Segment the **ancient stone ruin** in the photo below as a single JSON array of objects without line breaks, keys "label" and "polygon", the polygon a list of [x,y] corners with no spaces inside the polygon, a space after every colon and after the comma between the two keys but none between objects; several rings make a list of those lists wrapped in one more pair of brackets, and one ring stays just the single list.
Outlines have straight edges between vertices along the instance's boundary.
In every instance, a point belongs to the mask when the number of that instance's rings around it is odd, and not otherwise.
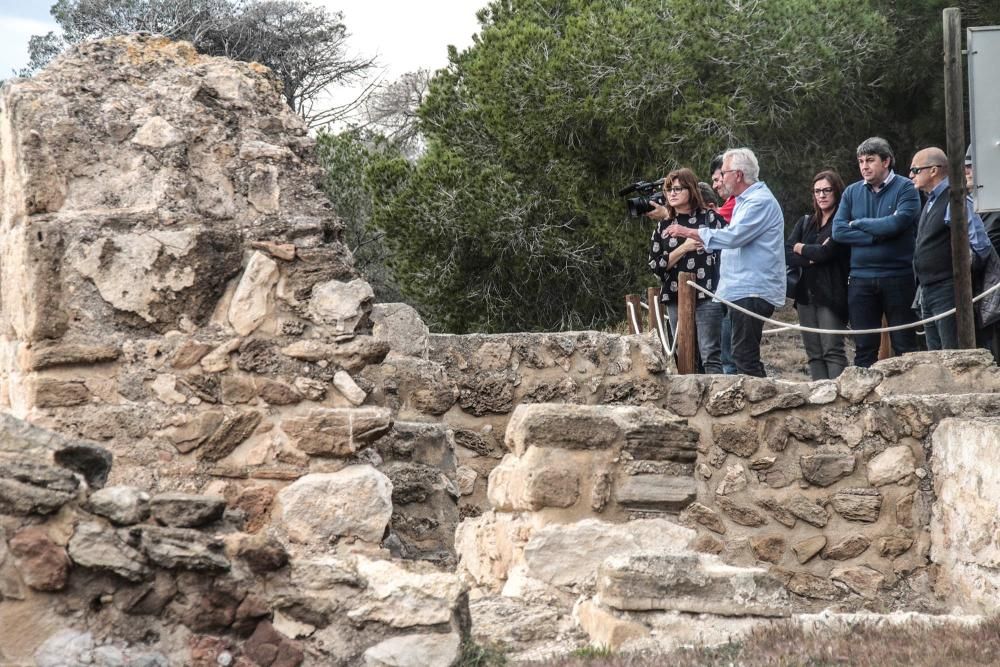
[{"label": "ancient stone ruin", "polygon": [[986,352],[919,353],[848,371],[837,381],[798,383],[737,377],[671,375],[653,338],[594,333],[433,336],[405,304],[379,304],[340,240],[340,223],[316,184],[320,176],[305,127],[283,104],[277,81],[262,67],[201,56],[184,43],[137,35],[81,45],[34,78],[7,83],[0,104],[0,665],[373,665],[453,665],[466,641],[502,644],[513,658],[540,657],[594,643],[622,650],[727,641],[763,623],[796,622],[819,628],[876,616],[883,622],[970,623],[997,609],[999,543],[995,523],[1000,477],[990,465],[1000,433],[1000,373]]}]

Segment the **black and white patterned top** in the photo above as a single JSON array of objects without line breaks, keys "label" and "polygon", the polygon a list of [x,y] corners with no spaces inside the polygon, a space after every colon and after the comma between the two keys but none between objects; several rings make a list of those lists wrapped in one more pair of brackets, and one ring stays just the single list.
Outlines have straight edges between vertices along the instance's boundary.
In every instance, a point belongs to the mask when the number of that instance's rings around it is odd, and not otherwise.
[{"label": "black and white patterned top", "polygon": [[[707,289],[714,291],[718,282],[720,252],[716,251],[697,250],[687,253],[672,268],[668,268],[668,254],[684,243],[685,239],[681,237],[671,237],[666,234],[666,229],[672,224],[676,223],[686,227],[696,229],[702,227],[717,229],[725,226],[725,220],[714,211],[708,210],[700,210],[695,215],[679,214],[674,218],[661,220],[651,238],[649,261],[650,269],[662,280],[661,300],[667,303],[676,301],[678,288],[678,273],[683,272],[693,273],[697,284]],[[700,291],[696,293],[698,299],[710,298]]]}]

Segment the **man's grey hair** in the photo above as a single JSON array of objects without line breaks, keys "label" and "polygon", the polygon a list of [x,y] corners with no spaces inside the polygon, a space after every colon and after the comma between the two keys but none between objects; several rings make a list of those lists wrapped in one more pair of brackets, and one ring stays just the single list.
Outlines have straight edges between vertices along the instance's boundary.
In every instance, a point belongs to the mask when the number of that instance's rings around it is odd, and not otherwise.
[{"label": "man's grey hair", "polygon": [[759,166],[758,161],[753,151],[748,148],[736,148],[727,150],[724,154],[724,160],[729,160],[729,169],[736,170],[743,172],[743,181],[748,184],[752,184],[757,182],[759,174]]},{"label": "man's grey hair", "polygon": [[857,157],[868,155],[875,155],[882,159],[889,159],[891,168],[894,163],[894,155],[888,141],[880,137],[870,137],[862,142],[857,149]]}]

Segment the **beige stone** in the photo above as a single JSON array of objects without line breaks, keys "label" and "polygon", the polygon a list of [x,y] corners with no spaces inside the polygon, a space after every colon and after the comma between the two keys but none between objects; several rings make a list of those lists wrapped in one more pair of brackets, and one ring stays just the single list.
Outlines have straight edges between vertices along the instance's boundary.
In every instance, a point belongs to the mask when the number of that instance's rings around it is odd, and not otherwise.
[{"label": "beige stone", "polygon": [[281,422],[281,429],[287,434],[292,445],[311,455],[342,457],[350,455],[363,446],[372,442],[389,430],[393,423],[391,411],[385,408],[367,407],[365,408],[313,408],[306,412],[287,416]]},{"label": "beige stone", "polygon": [[693,502],[682,512],[681,516],[682,520],[689,521],[699,524],[718,534],[725,534],[727,530],[725,524],[714,510],[698,502]]},{"label": "beige stone", "polygon": [[245,269],[230,303],[228,314],[229,323],[240,336],[246,336],[253,332],[267,317],[271,309],[271,292],[279,277],[279,271],[276,262],[260,252],[254,252]]},{"label": "beige stone", "polygon": [[370,309],[374,294],[369,284],[362,280],[356,279],[348,282],[330,281],[316,285],[313,289],[308,308],[309,316],[317,323],[331,326],[335,333],[353,333],[357,325]]},{"label": "beige stone", "polygon": [[183,133],[160,116],[153,116],[146,121],[136,132],[131,141],[135,144],[144,148],[157,149],[163,149],[184,142],[185,138]]},{"label": "beige stone", "polygon": [[867,550],[871,542],[869,538],[860,534],[855,534],[846,537],[833,544],[826,547],[821,554],[824,559],[839,560],[845,560],[856,557],[860,555]]},{"label": "beige stone", "polygon": [[801,456],[799,460],[803,478],[816,486],[827,487],[853,473],[856,463],[856,455],[836,450],[828,450]]},{"label": "beige stone", "polygon": [[257,389],[252,377],[244,375],[227,374],[222,377],[220,382],[222,403],[230,405],[248,403],[252,401],[257,395]]},{"label": "beige stone", "polygon": [[56,343],[49,341],[45,341],[22,347],[19,355],[21,368],[26,371],[34,371],[57,366],[84,364],[98,364],[116,360],[120,354],[119,347],[112,345],[90,344]]},{"label": "beige stone", "polygon": [[746,489],[748,484],[745,470],[742,464],[736,464],[727,467],[725,475],[718,485],[715,492],[718,495],[728,495],[738,493]]},{"label": "beige stone", "polygon": [[878,571],[868,566],[861,565],[852,567],[835,567],[831,572],[831,579],[842,583],[858,594],[868,599],[874,599],[885,580],[885,576]]},{"label": "beige stone", "polygon": [[734,424],[718,423],[712,425],[712,434],[715,444],[725,451],[744,457],[751,457],[759,447],[758,431],[752,423]]},{"label": "beige stone", "polygon": [[827,538],[822,535],[816,535],[796,543],[792,547],[797,559],[800,564],[805,564],[819,553],[827,545]]},{"label": "beige stone", "polygon": [[71,407],[89,402],[91,397],[90,392],[82,381],[66,381],[45,377],[41,377],[34,380],[32,384],[33,395],[32,402],[35,407],[46,408]]},{"label": "beige stone", "polygon": [[878,521],[884,496],[875,488],[851,488],[837,492],[831,499],[831,505],[838,514],[849,521],[872,523]]},{"label": "beige stone", "polygon": [[279,174],[278,168],[272,165],[261,165],[257,164],[249,178],[247,199],[258,212],[266,214],[275,213],[280,209],[280,197]]},{"label": "beige stone", "polygon": [[423,359],[427,358],[429,329],[424,323],[415,309],[404,303],[385,303],[373,305],[371,315],[373,325],[372,334],[376,340],[388,343],[390,356],[411,356]]},{"label": "beige stone", "polygon": [[464,520],[458,525],[455,535],[455,548],[458,559],[457,570],[464,580],[494,591],[500,591],[515,561],[519,560],[531,533],[530,523],[522,516],[495,512],[490,510],[477,517]]},{"label": "beige stone", "polygon": [[337,389],[352,405],[359,406],[364,403],[367,396],[365,392],[360,388],[350,375],[350,374],[343,370],[338,370],[335,374],[333,380],[333,384]]},{"label": "beige stone", "polygon": [[278,525],[293,542],[323,546],[338,537],[355,537],[377,544],[381,539],[392,513],[392,484],[386,476],[368,465],[353,465],[335,473],[317,473],[306,475],[280,491],[277,498],[280,508],[277,519]]},{"label": "beige stone", "polygon": [[879,487],[894,483],[904,482],[914,474],[916,467],[915,457],[910,447],[905,445],[900,445],[887,449],[870,460],[867,467],[868,479],[873,486]]},{"label": "beige stone", "polygon": [[455,632],[445,633],[417,633],[387,639],[365,650],[363,657],[365,667],[451,667],[459,660],[461,637]]},{"label": "beige stone", "polygon": [[360,555],[357,559],[357,572],[365,584],[364,596],[347,613],[347,617],[356,622],[379,622],[395,628],[406,628],[449,623],[461,610],[465,588],[455,574],[441,572],[417,562],[394,562],[383,560],[373,560]]},{"label": "beige stone", "polygon": [[176,389],[177,378],[171,374],[159,374],[150,385],[150,387],[161,402],[171,405],[176,405],[183,404],[187,401],[187,397]]},{"label": "beige stone", "polygon": [[218,346],[200,360],[201,366],[206,373],[221,372],[229,369],[230,365],[230,354],[238,349],[242,343],[242,337],[235,337]]},{"label": "beige stone", "polygon": [[578,501],[580,496],[580,478],[576,468],[566,464],[569,452],[552,449],[529,447],[524,456],[518,457],[508,454],[489,476],[487,491],[489,500],[494,508],[505,510],[525,510],[536,511],[545,507],[570,507]]},{"label": "beige stone", "polygon": [[591,600],[583,600],[574,607],[573,614],[580,626],[587,634],[593,644],[615,650],[630,640],[648,637],[650,632],[647,627],[639,623],[618,617],[608,609],[602,607]]}]

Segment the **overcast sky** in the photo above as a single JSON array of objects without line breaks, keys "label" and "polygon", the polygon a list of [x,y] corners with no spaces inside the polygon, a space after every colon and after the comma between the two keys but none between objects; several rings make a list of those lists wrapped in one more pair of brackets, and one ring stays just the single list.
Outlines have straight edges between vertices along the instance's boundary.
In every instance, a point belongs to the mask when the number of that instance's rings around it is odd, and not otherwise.
[{"label": "overcast sky", "polygon": [[[433,69],[443,67],[447,62],[447,45],[452,44],[461,49],[471,46],[473,34],[478,30],[475,14],[489,0],[436,0],[430,3],[408,0],[313,0],[312,4],[324,6],[335,11],[342,11],[350,36],[349,45],[355,55],[377,55],[381,64],[386,68],[385,77],[391,80],[403,73],[423,67]],[[8,78],[13,70],[23,67],[27,61],[27,44],[32,34],[44,34],[57,28],[48,12],[55,0],[0,0],[0,78]]]}]

